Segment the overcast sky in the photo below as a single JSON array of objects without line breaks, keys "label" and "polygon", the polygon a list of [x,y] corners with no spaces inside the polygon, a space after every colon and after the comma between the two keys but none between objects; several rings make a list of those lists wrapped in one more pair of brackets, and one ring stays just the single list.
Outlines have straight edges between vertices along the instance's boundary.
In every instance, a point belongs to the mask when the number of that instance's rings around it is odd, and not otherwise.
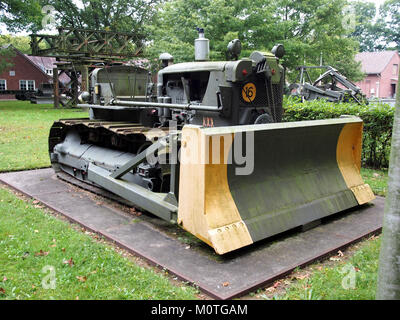
[{"label": "overcast sky", "polygon": [[367,0],[365,1],[372,2],[373,2],[378,6],[382,5],[385,1],[386,0]]}]

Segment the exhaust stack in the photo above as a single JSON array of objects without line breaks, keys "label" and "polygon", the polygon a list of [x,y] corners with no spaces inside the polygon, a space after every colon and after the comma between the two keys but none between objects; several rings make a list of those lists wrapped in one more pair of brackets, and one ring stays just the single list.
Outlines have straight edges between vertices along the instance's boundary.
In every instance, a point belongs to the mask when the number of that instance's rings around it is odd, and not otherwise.
[{"label": "exhaust stack", "polygon": [[208,61],[209,59],[209,50],[210,52],[209,45],[209,39],[205,38],[204,33],[204,28],[196,28],[200,36],[196,39],[194,44],[195,48],[195,61]]}]

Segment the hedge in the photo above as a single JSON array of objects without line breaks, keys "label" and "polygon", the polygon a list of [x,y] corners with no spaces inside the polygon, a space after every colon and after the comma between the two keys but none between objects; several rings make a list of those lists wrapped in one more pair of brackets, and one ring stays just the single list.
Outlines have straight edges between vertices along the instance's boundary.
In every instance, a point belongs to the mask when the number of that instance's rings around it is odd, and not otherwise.
[{"label": "hedge", "polygon": [[296,98],[284,98],[284,110],[283,121],[294,121],[336,118],[342,115],[354,115],[360,117],[364,122],[362,161],[362,166],[380,169],[388,168],[390,152],[390,147],[395,108],[387,104],[361,105],[349,103],[333,103],[322,100],[305,101],[303,104]]}]

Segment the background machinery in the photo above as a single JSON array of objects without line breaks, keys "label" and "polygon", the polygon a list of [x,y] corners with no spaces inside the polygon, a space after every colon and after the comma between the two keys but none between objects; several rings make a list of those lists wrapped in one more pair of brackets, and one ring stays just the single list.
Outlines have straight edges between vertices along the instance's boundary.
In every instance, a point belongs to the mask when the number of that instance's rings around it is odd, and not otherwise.
[{"label": "background machinery", "polygon": [[[361,104],[368,103],[366,96],[362,93],[361,89],[331,66],[301,66],[297,68],[299,71],[299,75],[295,83],[294,83],[289,86],[290,96],[299,96],[302,100],[308,100],[325,99],[332,102],[350,102],[352,101]],[[327,70],[314,81],[312,81],[307,69],[325,69]]]},{"label": "background machinery", "polygon": [[[99,65],[122,64],[122,61],[139,55],[142,50],[143,43],[135,34],[122,32],[58,27],[58,34],[30,34],[31,39],[30,43],[32,55],[37,56],[52,57],[56,59],[55,68],[53,68],[53,87],[54,107],[57,108],[61,105],[64,107],[77,107],[79,91],[88,91],[89,73]],[[62,84],[58,81],[63,74],[69,79],[68,83]]]},{"label": "background machinery", "polygon": [[[195,40],[195,62],[171,64],[171,55],[162,54],[164,68],[158,72],[156,84],[146,69],[130,66],[113,66],[94,69],[90,78],[89,90],[81,94],[82,103],[77,106],[89,108],[89,119],[61,119],[52,126],[49,138],[49,151],[52,164],[56,171],[64,171],[79,179],[111,191],[135,205],[163,219],[176,223],[214,248],[218,254],[223,254],[284,231],[370,201],[374,197],[369,186],[363,183],[360,173],[362,122],[360,118],[348,117],[327,120],[281,123],[283,90],[285,74],[279,60],[285,53],[282,45],[275,46],[271,53],[253,52],[250,57],[232,61],[208,62],[209,45],[203,29],[199,29],[199,38]],[[231,55],[237,58],[240,44],[237,40],[229,46],[236,51]]]}]

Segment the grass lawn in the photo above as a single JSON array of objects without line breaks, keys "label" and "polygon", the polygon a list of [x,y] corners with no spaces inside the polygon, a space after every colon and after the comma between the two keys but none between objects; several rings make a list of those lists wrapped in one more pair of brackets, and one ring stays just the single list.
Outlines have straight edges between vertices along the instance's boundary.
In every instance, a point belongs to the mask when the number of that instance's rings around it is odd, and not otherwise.
[{"label": "grass lawn", "polygon": [[[290,300],[295,299],[317,300],[321,299],[326,300],[374,300],[376,290],[380,243],[380,237],[373,237],[351,247],[352,252],[349,257],[338,255],[329,259],[328,263],[324,262],[315,264],[307,268],[310,271],[302,272],[299,277],[291,276],[286,281],[285,288],[274,294],[276,288],[271,287],[262,292],[257,292],[261,298]],[[362,168],[361,173],[365,183],[369,184],[376,195],[385,196],[387,191],[388,172],[386,171]],[[351,277],[354,277],[354,282],[352,283]],[[280,283],[274,286],[279,288]]]},{"label": "grass lawn", "polygon": [[52,105],[37,105],[24,101],[0,101],[0,171],[12,171],[45,167],[50,166],[48,154],[48,138],[49,130],[53,122],[61,118],[72,118],[87,117],[87,111],[75,110],[70,109],[64,110],[55,110]]},{"label": "grass lawn", "polygon": [[384,196],[386,196],[388,180],[388,171],[386,170],[376,170],[372,169],[362,168],[361,173],[365,183],[369,184],[373,191],[375,195]]},{"label": "grass lawn", "polygon": [[[0,299],[78,299],[135,299],[196,299],[196,289],[187,285],[175,286],[165,276],[150,269],[138,266],[128,258],[124,257],[109,245],[97,241],[77,228],[73,228],[70,223],[59,219],[39,208],[37,204],[25,202],[17,197],[7,190],[0,188]],[[53,277],[51,267],[54,272],[54,288],[51,287]]]},{"label": "grass lawn", "polygon": [[[195,299],[197,289],[176,281],[174,285],[169,278],[150,268],[139,267],[131,258],[125,257],[108,244],[97,241],[91,234],[87,234],[68,222],[58,219],[36,204],[22,200],[0,186],[0,299],[78,299],[141,299]],[[87,117],[87,112],[78,110],[54,110],[51,105],[36,105],[21,101],[2,101],[0,105],[0,172],[46,167],[50,165],[47,146],[48,133],[53,121],[63,118]],[[42,281],[49,286],[52,278],[53,269],[55,273],[55,289],[43,288]]]},{"label": "grass lawn", "polygon": [[290,284],[283,293],[273,296],[272,299],[297,300],[374,300],[376,291],[380,243],[380,237],[371,237],[371,238],[356,245],[357,247],[348,258],[340,255],[332,257],[327,261],[331,264],[324,263],[314,264],[308,268],[306,272],[300,272],[299,276],[292,277]]},{"label": "grass lawn", "polygon": [[[264,290],[260,290],[252,294],[265,299],[292,300],[374,300],[376,291],[378,266],[379,260],[380,237],[372,237],[350,247],[351,253],[347,256],[340,252],[339,255],[332,257],[326,262],[316,263],[305,269],[308,271],[302,272],[296,277],[296,272],[283,281],[277,282],[273,286]],[[382,196],[386,196],[388,177],[388,172],[386,171],[362,168],[361,173],[365,183],[369,184],[376,195]]]}]

